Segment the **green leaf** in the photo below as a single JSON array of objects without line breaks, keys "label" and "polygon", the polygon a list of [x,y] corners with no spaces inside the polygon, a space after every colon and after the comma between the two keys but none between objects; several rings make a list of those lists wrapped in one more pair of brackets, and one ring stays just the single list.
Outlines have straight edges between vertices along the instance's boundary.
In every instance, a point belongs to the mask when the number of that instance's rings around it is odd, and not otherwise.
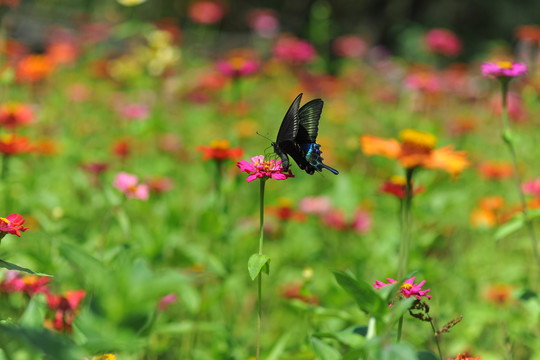
[{"label": "green leaf", "polygon": [[9,270],[15,270],[25,272],[34,275],[52,277],[54,276],[42,273],[38,273],[31,270],[6,261],[2,260],[0,260],[0,266]]},{"label": "green leaf", "polygon": [[335,349],[321,340],[315,337],[311,337],[312,346],[315,353],[318,359],[325,360],[341,360],[341,354]]},{"label": "green leaf", "polygon": [[281,359],[284,352],[291,337],[291,333],[285,333],[280,337],[271,350],[269,355],[266,358],[266,360],[277,360]]},{"label": "green leaf", "polygon": [[15,325],[0,324],[0,335],[8,337],[13,341],[22,345],[26,348],[34,349],[39,351],[46,355],[45,358],[54,359],[80,359],[87,355],[79,350],[67,336],[55,333],[49,330],[42,328],[37,329],[24,327]]},{"label": "green leaf", "polygon": [[508,236],[516,232],[522,228],[524,226],[525,222],[522,215],[520,214],[513,218],[508,222],[498,228],[495,234],[495,240],[499,240]]},{"label": "green leaf", "polygon": [[417,354],[410,344],[398,343],[400,344],[391,344],[387,346],[383,347],[382,352],[381,360],[417,360]]},{"label": "green leaf", "polygon": [[439,358],[436,354],[430,351],[424,350],[417,352],[417,356],[418,360],[438,360]]},{"label": "green leaf", "polygon": [[20,323],[23,326],[30,328],[42,328],[45,318],[45,314],[46,302],[44,298],[43,294],[35,294],[30,300],[28,305],[25,310],[21,318]]},{"label": "green leaf", "polygon": [[350,295],[354,298],[362,311],[369,314],[374,314],[380,310],[382,301],[383,301],[374,291],[371,285],[364,282],[358,281],[348,274],[341,271],[334,271],[334,275],[339,285]]},{"label": "green leaf", "polygon": [[358,348],[362,346],[365,342],[365,338],[360,332],[360,327],[353,326],[341,331],[325,333],[319,333],[312,335],[318,338],[332,338],[339,341],[343,344],[353,348]]},{"label": "green leaf", "polygon": [[263,268],[265,273],[269,275],[269,266],[270,258],[266,255],[260,255],[256,253],[249,258],[248,263],[248,268],[249,274],[252,280],[255,280],[260,273]]}]

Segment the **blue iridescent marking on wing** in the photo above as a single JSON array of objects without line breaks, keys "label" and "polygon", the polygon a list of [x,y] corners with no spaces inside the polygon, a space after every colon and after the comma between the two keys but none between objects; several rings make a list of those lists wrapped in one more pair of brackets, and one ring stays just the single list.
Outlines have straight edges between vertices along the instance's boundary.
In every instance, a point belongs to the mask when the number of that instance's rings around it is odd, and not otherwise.
[{"label": "blue iridescent marking on wing", "polygon": [[327,169],[336,175],[340,173],[339,172],[323,163],[322,152],[320,149],[320,145],[316,143],[310,143],[308,144],[300,144],[300,147],[305,154],[305,158],[310,165],[314,167],[317,171],[321,172],[323,168]]}]

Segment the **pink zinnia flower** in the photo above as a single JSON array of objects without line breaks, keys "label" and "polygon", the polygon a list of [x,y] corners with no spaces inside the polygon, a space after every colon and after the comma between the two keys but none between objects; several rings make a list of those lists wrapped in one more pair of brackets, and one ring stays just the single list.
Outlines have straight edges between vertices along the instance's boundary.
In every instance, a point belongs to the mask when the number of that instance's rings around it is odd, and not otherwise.
[{"label": "pink zinnia flower", "polygon": [[178,296],[176,294],[172,294],[172,293],[161,298],[158,305],[158,310],[161,311],[165,311],[170,305],[174,303],[178,300]]},{"label": "pink zinnia flower", "polygon": [[29,227],[24,227],[25,219],[21,215],[17,214],[11,214],[4,218],[0,217],[0,237],[4,237],[7,233],[16,235],[19,237],[21,236],[20,232],[26,231]]},{"label": "pink zinnia flower", "polygon": [[0,284],[0,291],[7,292],[22,292],[26,293],[30,296],[32,296],[36,293],[48,293],[49,291],[47,284],[51,281],[51,277],[42,277],[35,275],[23,275],[20,271],[10,270],[6,274],[5,278]]},{"label": "pink zinnia flower", "polygon": [[255,31],[258,35],[264,38],[270,38],[275,36],[278,32],[279,28],[279,24],[278,13],[271,9],[253,9],[248,12],[247,16],[247,20],[249,27]]},{"label": "pink zinnia flower", "polygon": [[299,206],[300,210],[306,213],[311,214],[323,214],[329,211],[331,206],[331,201],[329,197],[325,196],[315,196],[313,197],[307,197],[300,200]]},{"label": "pink zinnia flower", "polygon": [[292,36],[285,36],[279,38],[274,45],[273,49],[273,53],[276,58],[292,65],[301,65],[311,63],[317,54],[313,46],[308,41],[302,40]]},{"label": "pink zinnia flower", "polygon": [[122,117],[129,120],[144,120],[148,118],[149,114],[149,109],[147,105],[136,103],[129,103],[122,106],[118,110]]},{"label": "pink zinnia flower", "polygon": [[214,24],[220,21],[224,16],[225,12],[222,6],[216,2],[203,0],[201,1],[197,1],[191,4],[188,9],[188,15],[193,22],[201,24]]},{"label": "pink zinnia flower", "polygon": [[521,186],[523,193],[533,195],[537,197],[540,197],[540,178],[537,178],[532,180],[524,182]]},{"label": "pink zinnia flower", "polygon": [[355,231],[360,234],[365,234],[367,233],[371,230],[372,220],[371,216],[369,212],[365,210],[360,209],[356,211],[353,221],[352,226],[354,230]]},{"label": "pink zinnia flower", "polygon": [[481,64],[481,69],[483,76],[487,76],[502,77],[507,78],[516,77],[523,74],[527,71],[527,64],[523,63],[505,61],[501,61],[496,63],[489,63],[489,62]]},{"label": "pink zinnia flower", "polygon": [[361,37],[357,35],[345,35],[339,37],[335,39],[332,45],[333,52],[338,56],[342,57],[351,58],[361,58],[367,52],[368,46],[365,40]]},{"label": "pink zinnia flower", "polygon": [[[421,289],[424,284],[425,284],[425,280],[418,284],[414,284],[414,276],[403,283],[400,288],[400,293],[405,297],[413,297],[413,296],[419,300],[424,296],[431,300],[431,296],[426,294],[431,290],[430,289],[424,290]],[[387,278],[388,283],[386,283],[376,280],[373,286],[377,289],[396,283],[396,280],[391,278]]]},{"label": "pink zinnia flower", "polygon": [[261,155],[250,158],[251,162],[245,160],[239,161],[236,165],[240,168],[241,172],[247,172],[249,175],[245,181],[250,182],[258,178],[262,178],[264,180],[271,178],[277,180],[284,180],[290,177],[294,177],[290,169],[286,173],[281,165],[281,160],[264,160],[264,155]]},{"label": "pink zinnia flower", "polygon": [[137,176],[128,173],[122,172],[117,174],[113,182],[113,186],[122,192],[129,198],[136,198],[142,200],[147,200],[149,196],[149,190],[148,185],[144,184],[139,184]]},{"label": "pink zinnia flower", "polygon": [[461,43],[458,37],[454,33],[449,30],[445,29],[437,28],[429,31],[426,35],[424,40],[430,52],[452,57],[457,56],[461,50]]},{"label": "pink zinnia flower", "polygon": [[253,74],[258,71],[259,67],[259,63],[255,60],[237,53],[239,55],[232,55],[228,57],[224,60],[217,61],[216,66],[217,70],[224,75],[236,78]]}]

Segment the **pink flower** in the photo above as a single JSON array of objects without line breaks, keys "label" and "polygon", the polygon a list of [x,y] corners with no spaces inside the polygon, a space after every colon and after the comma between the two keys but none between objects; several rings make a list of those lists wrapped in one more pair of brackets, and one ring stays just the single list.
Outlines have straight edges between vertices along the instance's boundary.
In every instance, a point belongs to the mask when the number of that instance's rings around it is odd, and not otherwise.
[{"label": "pink flower", "polygon": [[236,165],[240,168],[241,172],[247,172],[249,175],[245,181],[250,182],[258,178],[262,178],[264,180],[271,178],[277,180],[284,180],[294,176],[291,171],[285,172],[281,164],[281,160],[264,160],[264,155],[261,155],[250,158],[251,162],[245,160],[239,161]]},{"label": "pink flower", "polygon": [[149,190],[148,185],[144,184],[139,184],[137,176],[128,173],[122,172],[117,174],[113,182],[113,186],[122,192],[129,198],[136,198],[142,200],[147,200],[149,196]]},{"label": "pink flower", "polygon": [[225,12],[222,6],[216,2],[203,0],[195,2],[189,6],[188,10],[188,14],[191,20],[196,23],[203,24],[214,24],[220,21],[223,17]]},{"label": "pink flower", "polygon": [[333,52],[338,56],[342,57],[351,58],[360,58],[366,53],[367,49],[367,44],[365,40],[361,37],[356,35],[345,35],[339,37],[335,39],[332,45]]},{"label": "pink flower", "polygon": [[489,76],[509,78],[512,77],[516,77],[523,74],[527,71],[527,66],[525,63],[521,63],[505,61],[501,61],[496,63],[489,63],[489,62],[481,64],[481,69],[483,76]]},{"label": "pink flower", "polygon": [[365,234],[371,230],[372,220],[372,219],[369,213],[365,210],[360,209],[356,211],[353,222],[352,226],[355,231],[360,234]]},{"label": "pink flower", "polygon": [[235,49],[237,50],[230,51],[224,59],[217,61],[216,68],[221,74],[232,77],[238,77],[250,75],[258,71],[259,67],[259,62],[255,58],[256,55],[251,51],[244,49]]},{"label": "pink flower", "polygon": [[313,46],[308,42],[304,40],[301,40],[293,36],[285,36],[279,38],[274,45],[273,49],[273,53],[276,58],[292,65],[301,65],[311,63],[317,54]]},{"label": "pink flower", "polygon": [[300,200],[299,206],[300,210],[305,213],[312,214],[323,214],[330,210],[331,202],[329,197],[325,196],[316,196],[312,197],[307,197]]},{"label": "pink flower", "polygon": [[4,218],[0,217],[0,238],[6,235],[7,233],[16,235],[19,237],[21,236],[20,232],[26,231],[29,227],[24,227],[25,219],[21,215],[17,214],[11,214]]},{"label": "pink flower", "polygon": [[174,303],[178,300],[178,296],[174,294],[171,293],[161,298],[158,305],[158,310],[161,311],[165,311],[170,305]]},{"label": "pink flower", "polygon": [[[424,284],[425,284],[425,280],[418,284],[414,284],[415,277],[412,277],[404,282],[401,286],[400,293],[405,297],[416,297],[419,301],[424,296],[431,300],[431,296],[426,294],[431,290],[430,289],[424,290],[421,289]],[[396,283],[395,279],[387,278],[388,283],[386,283],[376,280],[373,286],[377,289]]]},{"label": "pink flower", "polygon": [[35,275],[24,275],[18,271],[11,270],[6,273],[6,277],[0,284],[0,291],[7,292],[22,292],[26,293],[30,296],[32,296],[36,293],[49,293],[47,283],[51,281],[51,277],[42,277]]},{"label": "pink flower", "polygon": [[276,11],[269,9],[254,9],[249,11],[247,15],[247,20],[249,27],[255,31],[258,36],[265,38],[271,38],[275,36],[278,32],[279,28],[279,24],[278,15]]},{"label": "pink flower", "polygon": [[461,42],[455,34],[449,30],[445,29],[437,28],[429,31],[426,35],[424,40],[430,52],[440,54],[451,57],[457,56],[461,50]]},{"label": "pink flower", "polygon": [[321,216],[321,220],[324,225],[334,229],[341,230],[346,230],[349,226],[344,211],[336,208],[337,209],[332,209],[326,212]]},{"label": "pink flower", "polygon": [[148,118],[149,114],[149,109],[147,105],[136,103],[128,103],[119,108],[119,113],[125,118],[129,120],[144,120]]},{"label": "pink flower", "polygon": [[533,195],[537,197],[540,197],[540,178],[537,178],[532,180],[524,182],[521,186],[523,193]]}]

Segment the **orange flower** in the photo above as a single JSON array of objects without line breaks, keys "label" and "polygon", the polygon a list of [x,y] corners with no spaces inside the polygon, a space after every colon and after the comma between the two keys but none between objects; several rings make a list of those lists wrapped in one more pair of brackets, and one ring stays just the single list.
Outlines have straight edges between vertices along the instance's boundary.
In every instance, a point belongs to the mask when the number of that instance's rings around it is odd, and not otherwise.
[{"label": "orange flower", "polygon": [[397,159],[404,167],[409,169],[422,166],[427,168],[444,170],[453,175],[457,175],[465,168],[469,166],[469,162],[466,158],[466,153],[462,151],[453,151],[453,146],[448,146],[434,150],[437,140],[433,134],[410,129],[406,129],[400,132],[401,143],[394,139],[384,139],[368,135],[362,136],[360,140],[363,151],[366,155],[381,155],[390,158]]},{"label": "orange flower", "polygon": [[498,283],[492,285],[486,289],[485,294],[485,298],[489,301],[494,303],[497,305],[504,305],[509,303],[512,298],[512,293],[515,287],[511,285],[502,283]]},{"label": "orange flower", "polygon": [[478,206],[472,211],[470,217],[470,221],[472,226],[478,228],[492,228],[497,225],[502,223],[501,211],[504,206],[504,199],[499,196],[492,196],[488,197],[482,198],[478,201]]},{"label": "orange flower", "polygon": [[72,43],[67,41],[58,41],[50,44],[46,51],[47,56],[53,64],[57,65],[74,63],[78,56],[78,50],[76,46]]},{"label": "orange flower", "polygon": [[26,137],[18,136],[14,134],[5,134],[0,137],[0,153],[7,155],[15,155],[28,153],[32,151],[34,147],[29,141]]},{"label": "orange flower", "polygon": [[210,160],[215,160],[220,161],[224,160],[229,159],[233,160],[241,157],[244,151],[240,148],[231,148],[228,140],[213,140],[210,146],[199,146],[197,149],[198,151],[203,153],[203,160],[207,161]]},{"label": "orange flower", "polygon": [[20,82],[24,82],[33,83],[42,80],[48,76],[53,72],[54,68],[53,64],[49,58],[43,55],[28,55],[21,60],[17,65],[17,78]]},{"label": "orange flower", "polygon": [[499,180],[512,177],[514,172],[513,167],[511,163],[503,162],[499,162],[487,161],[482,163],[478,167],[478,171],[481,176],[486,179],[490,179]]}]

